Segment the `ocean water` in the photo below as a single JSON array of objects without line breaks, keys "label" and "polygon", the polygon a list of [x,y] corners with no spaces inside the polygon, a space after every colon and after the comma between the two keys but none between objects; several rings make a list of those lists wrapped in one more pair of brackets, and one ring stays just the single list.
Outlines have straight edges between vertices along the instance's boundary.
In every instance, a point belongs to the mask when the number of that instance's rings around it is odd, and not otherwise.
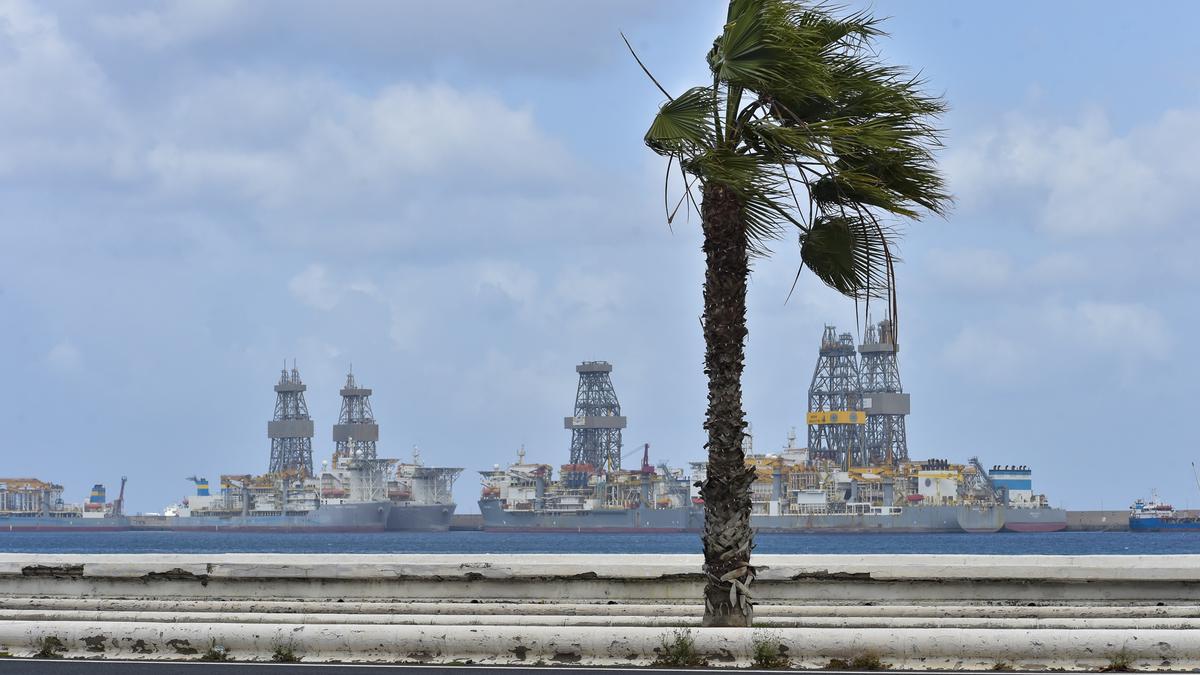
[{"label": "ocean water", "polygon": [[[495,533],[467,531],[439,533],[301,534],[142,532],[116,532],[106,533],[0,532],[0,552],[53,553],[350,553],[438,553],[442,554],[525,553],[635,554],[640,553],[699,553],[702,547],[698,533],[660,534]],[[975,533],[896,534],[761,534],[756,537],[756,552],[767,554],[862,554],[1141,555],[1200,554],[1200,532],[1135,533],[1131,532]]]}]

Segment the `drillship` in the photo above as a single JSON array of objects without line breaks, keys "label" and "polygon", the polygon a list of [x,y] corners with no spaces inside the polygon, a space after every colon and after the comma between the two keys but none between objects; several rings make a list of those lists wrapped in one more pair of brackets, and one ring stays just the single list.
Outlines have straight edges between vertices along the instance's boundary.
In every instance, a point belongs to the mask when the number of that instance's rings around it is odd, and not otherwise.
[{"label": "drillship", "polygon": [[522,447],[517,464],[482,472],[483,488],[479,504],[485,531],[635,532],[680,532],[698,529],[702,522],[702,510],[692,504],[689,494],[689,481],[682,470],[651,466],[645,459],[640,470],[596,472],[591,465],[569,464],[562,466],[559,481],[554,480],[551,465],[526,463]]},{"label": "drillship", "polygon": [[387,530],[448,531],[456,507],[452,492],[453,486],[463,469],[446,467],[427,467],[422,464],[419,451],[414,447],[412,463],[407,463],[391,460],[391,472],[387,481],[387,494],[392,505],[387,525]]},{"label": "drillship", "polygon": [[272,445],[270,471],[262,476],[222,475],[219,494],[211,494],[207,479],[192,477],[197,494],[167,509],[164,517],[132,517],[134,529],[186,529],[264,531],[369,531],[398,530],[447,531],[455,506],[450,492],[461,468],[424,467],[415,448],[412,463],[377,457],[379,427],[373,415],[370,399],[373,390],[358,385],[351,371],[341,393],[341,412],[333,430],[334,451],[315,473],[312,466],[313,425],[303,396],[306,389],[294,367],[290,372],[285,368],[275,389],[277,394],[275,418],[267,424]]},{"label": "drillship", "polygon": [[[755,469],[755,479],[751,486],[751,525],[761,532],[799,532],[810,531],[837,532],[996,532],[1003,527],[1003,514],[976,460],[964,466],[940,459],[901,462],[893,466],[888,465],[847,468],[831,460],[812,457],[806,448],[795,448],[795,435],[790,433],[788,447],[776,454],[753,454],[749,435],[744,446],[747,465]],[[692,476],[700,483],[706,476],[707,462],[692,462]]]},{"label": "drillship", "polygon": [[[219,494],[211,494],[208,479],[192,476],[196,491],[194,495],[166,509],[163,515],[130,516],[132,528],[139,530],[188,530],[282,532],[329,532],[382,531],[386,528],[392,505],[386,494],[387,462],[365,452],[350,437],[335,450],[332,466],[324,466],[320,475],[314,475],[312,464],[312,440],[314,428],[304,396],[306,389],[294,364],[290,371],[285,367],[275,388],[276,395],[275,416],[268,424],[267,434],[272,443],[269,472],[260,476],[228,474],[222,475]],[[341,494],[331,495],[324,491],[334,485],[341,487]],[[339,425],[334,428],[335,442],[339,437]]]},{"label": "drillship", "polygon": [[[349,459],[373,463],[382,469],[383,493],[391,504],[386,525],[386,530],[447,531],[456,507],[452,494],[452,488],[462,468],[428,467],[422,464],[419,451],[414,446],[412,463],[406,463],[396,459],[378,459],[377,450],[379,427],[374,417],[370,399],[373,390],[358,385],[351,371],[341,391],[341,409],[338,422],[333,428],[334,452],[334,468]],[[342,497],[352,488],[352,481],[340,478],[338,472],[329,473],[323,466],[321,492],[324,497]]]},{"label": "drillship", "polygon": [[120,531],[129,529],[129,521],[123,514],[124,489],[126,480],[122,477],[120,496],[114,502],[107,502],[105,485],[99,484],[93,485],[88,501],[81,505],[65,503],[62,497],[64,489],[62,485],[47,482],[34,478],[0,478],[0,532],[17,531],[79,531],[83,532]]},{"label": "drillship", "polygon": [[563,425],[573,433],[569,463],[562,466],[558,480],[554,480],[551,465],[526,463],[524,448],[519,452],[517,464],[482,472],[483,487],[479,503],[484,531],[677,532],[698,529],[703,514],[689,497],[688,480],[681,470],[649,465],[649,446],[644,446],[642,466],[636,471],[621,470],[621,430],[627,426],[609,376],[613,367],[605,361],[585,362],[576,367],[579,380],[574,416],[565,418]]}]

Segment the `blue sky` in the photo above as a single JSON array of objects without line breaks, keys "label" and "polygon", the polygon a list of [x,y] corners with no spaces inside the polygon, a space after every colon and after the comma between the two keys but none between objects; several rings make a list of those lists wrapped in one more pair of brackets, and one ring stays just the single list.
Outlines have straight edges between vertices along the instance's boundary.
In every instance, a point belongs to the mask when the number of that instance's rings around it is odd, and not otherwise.
[{"label": "blue sky", "polygon": [[[721,2],[358,2],[348,11],[318,2],[37,3],[0,0],[0,472],[56,479],[78,502],[92,483],[130,476],[130,509],[156,510],[187,493],[186,476],[266,470],[273,384],[284,359],[297,358],[317,425],[316,456],[329,455],[341,381],[351,361],[360,383],[372,387],[384,454],[405,457],[418,444],[426,461],[468,468],[456,491],[463,510],[474,509],[476,470],[513,459],[522,443],[533,460],[565,462],[577,362],[608,359],[628,421],[627,448],[650,442],[654,456],[678,464],[701,457],[704,390],[699,322],[702,263],[695,220],[667,230],[661,210],[662,162],[640,143],[660,99],[623,50],[622,30],[666,86],[677,91],[705,79],[704,55],[724,16]],[[1190,349],[1199,279],[1194,191],[1200,180],[1200,50],[1191,32],[1200,12],[1193,4],[1038,3],[877,2],[892,37],[880,43],[885,58],[917,68],[950,103],[943,166],[959,203],[948,217],[907,225],[899,283],[902,308],[902,377],[913,398],[909,443],[912,455],[1030,464],[1054,503],[1074,508],[1121,508],[1153,487],[1179,504],[1200,505],[1189,464],[1200,454],[1189,428],[1200,380]],[[758,450],[777,449],[800,423],[822,324],[854,329],[855,306],[807,277],[784,303],[799,258],[788,241],[757,266],[751,288],[746,403]]]}]

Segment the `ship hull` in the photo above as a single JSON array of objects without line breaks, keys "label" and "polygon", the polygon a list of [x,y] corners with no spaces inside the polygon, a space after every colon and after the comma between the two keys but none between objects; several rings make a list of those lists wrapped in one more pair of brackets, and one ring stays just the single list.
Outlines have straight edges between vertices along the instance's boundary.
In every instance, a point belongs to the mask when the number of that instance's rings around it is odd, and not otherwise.
[{"label": "ship hull", "polygon": [[46,516],[38,516],[30,517],[19,516],[15,517],[0,517],[0,532],[106,532],[127,531],[131,529],[128,519],[124,517],[84,518],[79,517],[65,518]]},{"label": "ship hull", "polygon": [[393,502],[387,518],[386,527],[387,531],[448,531],[456,508],[456,504],[413,504],[405,502]]},{"label": "ship hull", "polygon": [[1189,518],[1185,519],[1173,518],[1141,517],[1129,519],[1129,531],[1144,532],[1185,531],[1200,531],[1200,520]]},{"label": "ship hull", "polygon": [[[818,532],[831,533],[859,533],[882,532],[902,533],[935,532],[996,532],[1002,528],[1004,513],[998,508],[981,509],[953,506],[908,507],[898,514],[851,514],[751,515],[751,527],[760,532],[801,534]],[[586,512],[504,511],[497,500],[480,500],[480,504],[484,531],[623,533],[699,532],[703,526],[703,510],[698,508],[653,509],[609,509]]]},{"label": "ship hull", "polygon": [[970,533],[993,533],[998,532],[1006,525],[1004,508],[999,506],[975,507],[964,507],[958,507],[956,516],[959,527],[964,531]]},{"label": "ship hull", "polygon": [[1019,508],[1010,506],[1005,508],[1004,519],[1004,530],[1014,532],[1053,532],[1065,530],[1067,526],[1066,510],[1054,508]]},{"label": "ship hull", "polygon": [[380,532],[385,530],[391,507],[391,502],[365,502],[363,503],[326,505],[304,514],[292,515],[204,516],[130,516],[131,529],[141,531],[210,531],[233,532],[286,532],[293,533],[316,532]]},{"label": "ship hull", "polygon": [[646,508],[556,512],[538,511],[507,511],[501,508],[497,500],[481,500],[479,504],[483,523],[482,528],[486,531],[530,532],[661,533],[695,531],[700,529],[702,516],[697,509],[679,508],[658,509]]},{"label": "ship hull", "polygon": [[979,521],[970,514],[976,510],[952,506],[921,506],[905,508],[898,514],[853,514],[751,515],[751,526],[760,532],[779,533],[803,533],[816,532],[839,533],[869,533],[874,532],[913,533],[980,531],[996,531],[1001,526],[993,520],[998,516],[994,513]]}]

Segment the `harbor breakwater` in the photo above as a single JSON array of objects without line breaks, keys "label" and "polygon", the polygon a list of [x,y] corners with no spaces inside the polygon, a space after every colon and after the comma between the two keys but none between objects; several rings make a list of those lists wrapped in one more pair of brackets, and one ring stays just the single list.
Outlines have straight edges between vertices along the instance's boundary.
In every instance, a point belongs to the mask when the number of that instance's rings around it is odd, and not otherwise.
[{"label": "harbor breakwater", "polygon": [[690,643],[697,658],[715,664],[750,666],[766,644],[796,667],[821,668],[836,660],[875,659],[899,669],[990,668],[1093,670],[1120,663],[1141,669],[1193,670],[1200,666],[1200,556],[980,556],[946,555],[829,556],[763,555],[755,558],[760,574],[752,586],[758,605],[753,629],[700,628],[701,558],[696,555],[301,555],[290,554],[108,555],[0,554],[0,651],[24,658],[37,654],[95,658],[195,659],[216,654],[236,660],[298,659],[324,661],[516,664],[649,664],[669,662],[682,640]]}]

